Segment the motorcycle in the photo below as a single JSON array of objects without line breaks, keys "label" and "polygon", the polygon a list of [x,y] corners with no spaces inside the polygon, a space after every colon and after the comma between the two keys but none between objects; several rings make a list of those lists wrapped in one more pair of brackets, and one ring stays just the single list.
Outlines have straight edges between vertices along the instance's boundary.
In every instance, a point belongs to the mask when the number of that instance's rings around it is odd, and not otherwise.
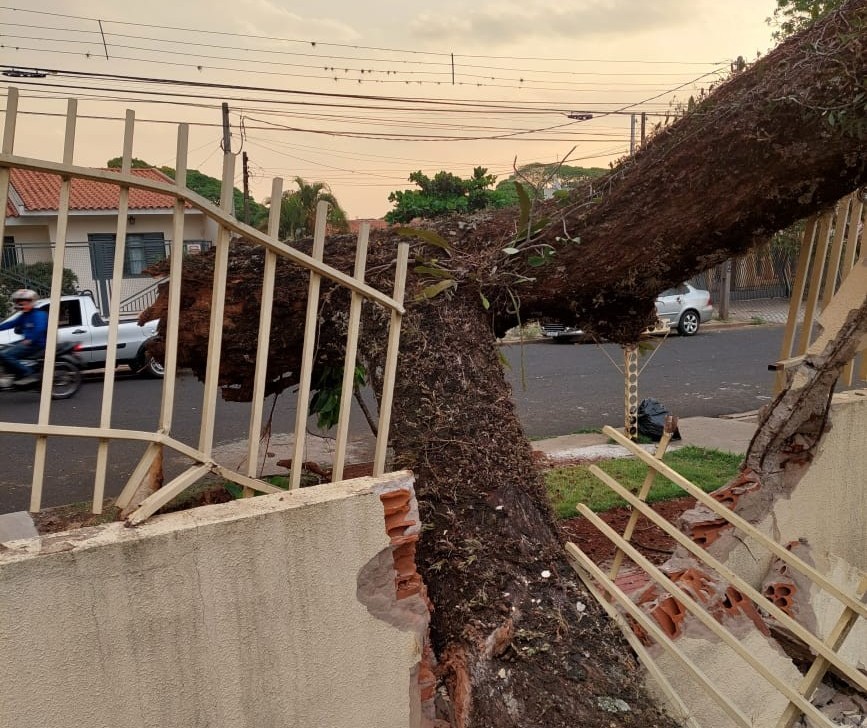
[{"label": "motorcycle", "polygon": [[[52,385],[52,399],[66,399],[72,397],[82,385],[84,363],[79,354],[80,344],[76,343],[66,343],[57,345]],[[21,391],[31,389],[41,389],[44,359],[41,355],[38,359],[23,360],[38,378],[36,382],[24,385],[17,385],[14,376],[10,373],[0,363],[0,390],[6,391],[11,390]],[[9,345],[0,345],[1,350]]]}]

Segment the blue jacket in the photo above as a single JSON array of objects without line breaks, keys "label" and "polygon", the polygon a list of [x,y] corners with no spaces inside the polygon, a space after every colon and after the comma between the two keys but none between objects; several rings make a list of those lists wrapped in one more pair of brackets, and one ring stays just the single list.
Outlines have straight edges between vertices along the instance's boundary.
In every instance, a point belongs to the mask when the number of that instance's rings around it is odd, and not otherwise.
[{"label": "blue jacket", "polygon": [[46,311],[40,310],[34,308],[28,312],[23,312],[0,325],[0,331],[14,328],[22,335],[25,340],[30,340],[35,348],[44,349],[46,344],[48,323],[48,315]]}]

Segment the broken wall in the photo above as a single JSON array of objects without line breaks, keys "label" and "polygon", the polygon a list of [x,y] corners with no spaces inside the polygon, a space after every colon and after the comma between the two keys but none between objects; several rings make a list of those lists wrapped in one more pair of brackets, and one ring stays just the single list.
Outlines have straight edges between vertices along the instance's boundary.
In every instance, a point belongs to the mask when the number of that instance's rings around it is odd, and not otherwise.
[{"label": "broken wall", "polygon": [[132,530],[120,523],[0,545],[0,728],[124,726],[130,728],[358,727],[405,728],[420,725],[418,673],[429,611],[412,558],[419,527],[410,473],[395,473],[376,479],[366,478],[159,516]]},{"label": "broken wall", "polygon": [[[867,573],[867,450],[864,446],[867,429],[867,389],[835,394],[830,415],[831,428],[820,443],[817,455],[788,498],[776,498],[771,514],[755,525],[771,538],[782,544],[790,544],[797,554],[849,594],[856,591],[862,574]],[[839,618],[841,608],[837,600],[781,567],[763,547],[752,540],[732,538],[726,563],[767,595],[776,598],[778,605],[823,639]],[[840,654],[862,669],[867,669],[867,625],[861,619],[850,634]]]}]

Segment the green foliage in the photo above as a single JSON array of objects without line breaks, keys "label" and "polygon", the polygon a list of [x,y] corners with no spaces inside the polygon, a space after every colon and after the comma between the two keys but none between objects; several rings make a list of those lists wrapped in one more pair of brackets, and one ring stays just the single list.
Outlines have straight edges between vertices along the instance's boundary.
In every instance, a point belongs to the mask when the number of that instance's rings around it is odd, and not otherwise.
[{"label": "green foliage", "polygon": [[499,191],[490,189],[496,181],[496,176],[487,174],[487,168],[475,167],[471,178],[465,179],[446,171],[440,171],[431,178],[419,171],[409,174],[409,181],[415,183],[418,189],[397,190],[390,193],[388,199],[395,207],[385,215],[385,220],[390,223],[407,223],[416,218],[429,219],[453,213],[466,213],[488,208],[498,208],[507,205],[506,197]]},{"label": "green foliage", "polygon": [[780,251],[792,254],[796,254],[800,249],[805,229],[805,221],[801,220],[793,224],[787,228],[776,233],[772,237],[770,241],[770,248],[772,252]]},{"label": "green foliage", "polygon": [[[557,515],[562,518],[576,517],[576,503],[585,503],[593,511],[600,512],[627,504],[603,483],[590,473],[587,466],[570,466],[550,470],[546,475],[547,490]],[[737,472],[742,460],[741,455],[715,450],[688,446],[668,453],[663,457],[664,462],[706,492],[712,491],[727,483]],[[635,458],[621,458],[598,462],[598,466],[632,492],[637,493],[648,470],[648,466]],[[684,492],[662,476],[658,475],[647,502],[655,502],[683,496]]]},{"label": "green foliage", "polygon": [[841,6],[844,0],[776,0],[777,7],[774,11],[773,16],[767,19],[768,24],[778,28],[772,35],[776,40],[782,40],[803,30],[819,18]]},{"label": "green foliage", "polygon": [[280,201],[280,219],[278,236],[283,240],[293,240],[312,235],[314,230],[317,204],[321,201],[329,202],[328,223],[331,228],[339,232],[348,232],[349,226],[346,215],[327,184],[322,182],[307,183],[302,177],[296,177],[294,181],[298,189],[284,191]]},{"label": "green foliage", "polygon": [[559,182],[560,188],[567,189],[586,179],[594,179],[602,176],[607,173],[607,169],[594,167],[588,168],[563,164],[555,164],[532,163],[518,168],[517,174],[513,174],[498,184],[496,190],[504,195],[508,206],[520,205],[522,193],[532,200],[541,199],[547,184],[555,179]]},{"label": "green foliage", "polygon": [[[317,414],[317,426],[323,430],[327,430],[337,425],[340,413],[340,400],[342,388],[343,367],[323,366],[319,371],[316,379],[312,382],[311,387],[315,392],[311,398],[308,411],[310,415]],[[354,375],[354,385],[359,388],[367,382],[366,370],[363,365],[358,364],[355,368]]]},{"label": "green foliage", "polygon": [[[141,159],[133,157],[131,160],[131,168],[151,168],[153,165]],[[111,169],[120,169],[122,166],[122,157],[116,157],[109,160],[106,164],[107,167]]]},{"label": "green foliage", "polygon": [[[0,270],[0,316],[5,317],[11,312],[11,293],[20,288],[30,288],[34,290],[41,296],[47,296],[50,292],[53,267],[53,262],[38,262],[29,264],[22,263]],[[78,282],[77,275],[70,269],[64,267],[60,292],[64,295],[75,293]]]},{"label": "green foliage", "polygon": [[[202,173],[197,170],[188,170],[186,186],[192,191],[200,195],[214,204],[219,206],[222,186],[221,180]],[[267,219],[268,211],[266,207],[252,199],[248,199],[249,224],[254,227],[259,227],[263,220]],[[244,207],[243,192],[237,188],[233,188],[233,197],[234,215],[239,221],[244,221]],[[131,161],[132,168],[154,168],[152,164],[134,157]],[[173,167],[164,166],[157,169],[170,178],[175,179],[176,171]],[[107,161],[107,167],[119,169],[122,165],[122,157],[116,157]]]},{"label": "green foliage", "polygon": [[[205,198],[214,204],[219,206],[220,202],[222,185],[221,180],[195,170],[188,170],[186,184],[189,189]],[[249,224],[257,229],[268,216],[268,208],[252,199],[248,199]],[[243,192],[237,188],[233,188],[233,204],[235,217],[239,220],[244,221],[244,205]],[[175,169],[170,167],[161,167],[160,171],[173,179],[175,178]]]}]

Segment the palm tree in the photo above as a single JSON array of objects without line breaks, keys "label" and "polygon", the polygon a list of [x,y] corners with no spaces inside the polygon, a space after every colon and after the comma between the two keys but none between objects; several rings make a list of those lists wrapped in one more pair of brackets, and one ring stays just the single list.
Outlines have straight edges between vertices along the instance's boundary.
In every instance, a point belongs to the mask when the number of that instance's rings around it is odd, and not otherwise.
[{"label": "palm tree", "polygon": [[337,232],[347,232],[349,227],[346,215],[327,183],[321,182],[307,183],[302,177],[295,177],[294,181],[298,189],[285,191],[281,198],[280,222],[278,235],[282,239],[295,239],[312,235],[314,228],[317,205],[319,201],[329,202],[328,225]]}]

